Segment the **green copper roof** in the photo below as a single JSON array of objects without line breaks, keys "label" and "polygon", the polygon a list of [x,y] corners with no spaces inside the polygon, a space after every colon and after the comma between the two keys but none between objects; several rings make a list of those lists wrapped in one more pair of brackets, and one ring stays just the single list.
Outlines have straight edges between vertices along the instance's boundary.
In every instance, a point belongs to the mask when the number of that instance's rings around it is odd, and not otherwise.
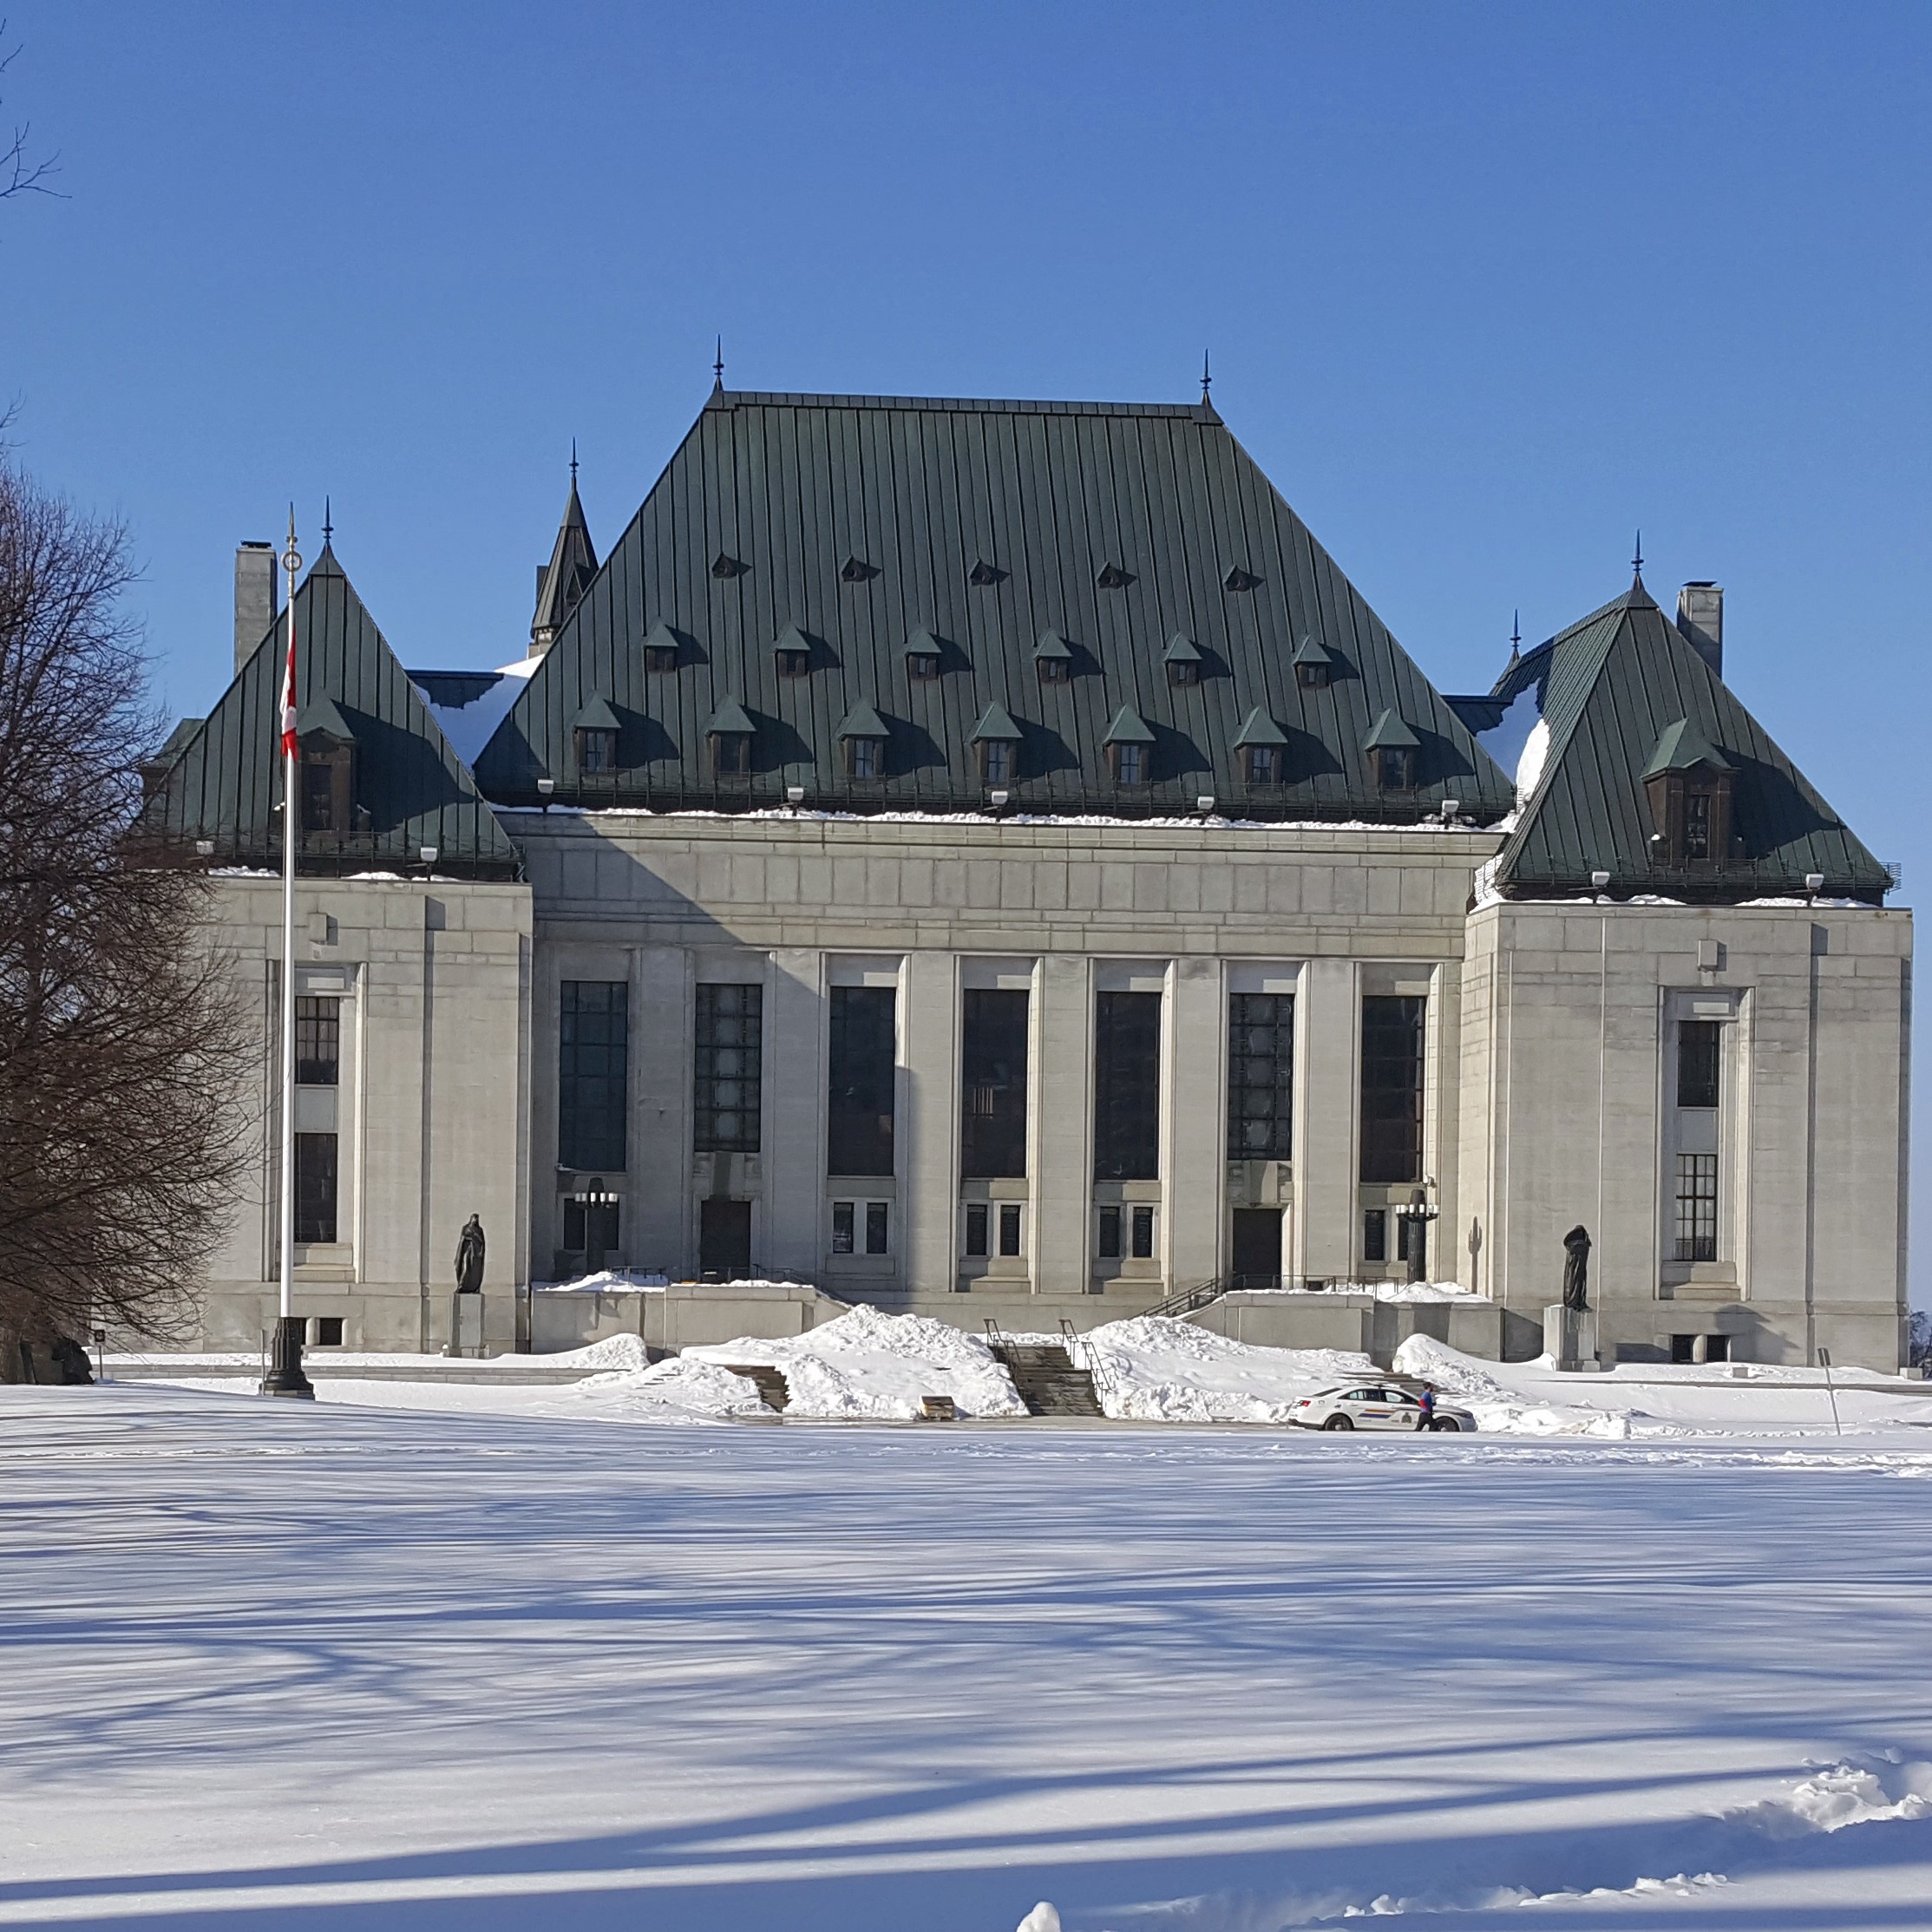
[{"label": "green copper roof", "polygon": [[868,703],[861,701],[854,705],[839,724],[835,736],[842,740],[854,738],[887,738],[889,735],[888,727],[874,708]]},{"label": "green copper roof", "polygon": [[1419,741],[1416,734],[1399,716],[1391,709],[1379,714],[1362,742],[1364,750],[1419,749]]},{"label": "green copper roof", "polygon": [[621,730],[621,722],[606,698],[599,693],[593,693],[572,720],[573,730]]},{"label": "green copper roof", "polygon": [[1155,735],[1146,723],[1131,706],[1123,706],[1116,715],[1104,737],[1103,743],[1151,743],[1155,742]]},{"label": "green copper roof", "polygon": [[[298,861],[304,872],[335,874],[416,865],[423,845],[436,848],[438,872],[495,877],[516,876],[519,856],[327,546],[295,594],[298,717],[355,743],[352,796],[356,822],[346,831],[305,832]],[[209,840],[219,862],[278,866],[283,778],[277,710],[286,645],[285,616],[274,623],[213,710],[180,750],[165,782],[144,809],[144,822],[182,841]]]},{"label": "green copper roof", "polygon": [[997,701],[989,704],[970,735],[973,742],[992,740],[1019,742],[1025,736],[1006,711]]},{"label": "green copper roof", "polygon": [[341,743],[353,743],[356,734],[332,698],[325,695],[318,695],[298,709],[297,721],[298,737],[305,740],[312,735],[325,736]]},{"label": "green copper roof", "polygon": [[[1713,903],[1801,894],[1808,874],[1823,874],[1826,894],[1882,901],[1889,876],[1637,582],[1629,591],[1522,658],[1509,675],[1509,695],[1538,677],[1543,679],[1542,710],[1550,740],[1541,777],[1500,857],[1497,885],[1510,897],[1567,896],[1589,891],[1592,872],[1608,871],[1613,891]],[[1732,827],[1742,847],[1717,869],[1675,874],[1664,868],[1643,781],[1653,770],[1684,769],[1714,755],[1732,775]]]},{"label": "green copper roof", "polygon": [[1259,707],[1249,712],[1233,742],[1237,749],[1253,745],[1284,746],[1289,742],[1286,734],[1270,716]]},{"label": "green copper roof", "polygon": [[[1171,813],[1210,791],[1234,814],[1273,818],[1416,819],[1455,796],[1468,819],[1495,820],[1514,803],[1510,783],[1212,410],[1195,406],[1015,403],[714,393],[476,762],[478,781],[493,798],[534,804],[537,777],[553,774],[567,798],[569,722],[595,691],[627,721],[616,773],[580,795],[594,803],[739,808],[783,803],[789,783],[835,803],[844,781],[837,726],[862,701],[893,719],[893,769],[854,799],[868,806],[942,810],[978,807],[984,795],[971,734],[995,704],[1018,730],[1013,802],[1031,811]],[[1406,720],[1418,739],[1416,789],[1398,798],[1377,791],[1359,753],[1372,721],[1386,710]],[[753,730],[750,777],[714,776],[704,732],[727,693],[743,704]],[[1235,738],[1255,710],[1277,721],[1286,737],[1279,785],[1250,787]],[[1149,783],[1117,786],[1103,753],[1110,724],[1125,708],[1149,731]],[[1299,688],[1290,656],[1311,635],[1333,658],[1326,688]],[[645,673],[641,643],[662,625],[682,644],[676,671]],[[791,625],[810,652],[807,676],[780,678],[772,641]],[[1177,634],[1200,651],[1198,681],[1171,684],[1164,652]],[[914,677],[906,641],[921,630],[942,644],[939,677]],[[1050,633],[1071,676],[1043,681],[1038,654]]]},{"label": "green copper roof", "polygon": [[1177,632],[1169,640],[1162,655],[1164,663],[1199,663],[1203,661],[1203,654],[1194,642],[1185,635]]}]

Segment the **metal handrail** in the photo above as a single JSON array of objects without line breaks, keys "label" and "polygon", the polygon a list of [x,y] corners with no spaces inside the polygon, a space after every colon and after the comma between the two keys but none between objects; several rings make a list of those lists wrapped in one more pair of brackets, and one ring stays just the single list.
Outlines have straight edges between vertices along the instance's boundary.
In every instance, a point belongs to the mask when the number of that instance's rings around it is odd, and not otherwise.
[{"label": "metal handrail", "polygon": [[1144,1312],[1150,1316],[1175,1317],[1182,1316],[1207,1305],[1228,1291],[1230,1277],[1217,1276],[1175,1292]]}]

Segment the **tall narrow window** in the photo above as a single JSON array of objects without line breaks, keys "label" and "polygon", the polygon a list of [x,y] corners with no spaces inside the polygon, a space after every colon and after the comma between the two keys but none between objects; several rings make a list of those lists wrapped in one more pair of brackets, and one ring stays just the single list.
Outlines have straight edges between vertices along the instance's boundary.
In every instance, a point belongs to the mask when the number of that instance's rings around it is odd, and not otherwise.
[{"label": "tall narrow window", "polygon": [[568,1169],[623,1171],[626,1165],[627,986],[625,982],[565,981],[561,985],[560,1014],[559,1165]]},{"label": "tall narrow window", "polygon": [[988,1252],[988,1206],[983,1203],[967,1203],[965,1211],[965,1254],[970,1258],[986,1257]]},{"label": "tall narrow window", "polygon": [[1121,1256],[1121,1208],[1117,1205],[1102,1206],[1098,1210],[1097,1249],[1098,1257],[1104,1260],[1118,1260]]},{"label": "tall narrow window", "polygon": [[1002,1203],[999,1208],[999,1252],[1003,1257],[1018,1257],[1021,1252],[1022,1210],[1018,1203]]},{"label": "tall narrow window", "polygon": [[694,1074],[694,1151],[754,1153],[759,1150],[762,1089],[762,986],[703,983],[697,987]]},{"label": "tall narrow window", "polygon": [[297,1083],[303,1085],[337,1086],[339,1082],[340,1025],[338,997],[300,997],[297,999],[296,1032]]},{"label": "tall narrow window", "polygon": [[331,1132],[296,1134],[295,1138],[295,1241],[306,1244],[333,1244],[337,1239],[337,1136]]},{"label": "tall narrow window", "polygon": [[1022,1177],[1026,1174],[1028,992],[1023,989],[966,989],[962,1000],[962,1175],[968,1178]]},{"label": "tall narrow window", "polygon": [[1677,1086],[1677,1105],[1687,1109],[1714,1109],[1719,1105],[1721,1021],[1683,1021],[1679,1024]]},{"label": "tall narrow window", "polygon": [[1131,1255],[1137,1259],[1149,1259],[1153,1254],[1154,1208],[1150,1206],[1135,1206],[1131,1211]]},{"label": "tall narrow window", "polygon": [[883,1202],[868,1202],[866,1205],[865,1231],[865,1252],[869,1254],[886,1254],[889,1250],[889,1224],[890,1203]]},{"label": "tall narrow window", "polygon": [[1015,745],[1010,741],[1003,739],[987,739],[979,741],[977,749],[981,781],[987,785],[1006,785],[1013,781]]},{"label": "tall narrow window", "polygon": [[1684,801],[1684,856],[1686,861],[1693,862],[1707,861],[1712,855],[1712,793],[1706,789],[1686,788]]},{"label": "tall narrow window", "polygon": [[1679,1154],[1677,1160],[1675,1211],[1675,1259],[1687,1262],[1710,1262],[1717,1260],[1717,1156],[1713,1154]]},{"label": "tall narrow window", "polygon": [[1103,1180],[1158,1178],[1160,1087],[1159,1058],[1162,996],[1156,992],[1106,992],[1097,995],[1095,1075],[1095,1176]]},{"label": "tall narrow window", "polygon": [[828,1174],[838,1176],[881,1176],[894,1172],[895,1058],[895,990],[890,987],[835,986],[830,989],[828,1148]]},{"label": "tall narrow window", "polygon": [[1363,1225],[1363,1260],[1372,1262],[1385,1262],[1387,1259],[1387,1229],[1388,1212],[1385,1208],[1365,1209]]},{"label": "tall narrow window", "polygon": [[1228,1158],[1287,1160],[1291,1156],[1293,1061],[1293,996],[1290,994],[1236,994],[1229,1001]]},{"label": "tall narrow window", "polygon": [[1362,1004],[1361,1067],[1362,1127],[1360,1177],[1364,1182],[1414,1182],[1422,1179],[1424,999],[1414,996],[1368,996]]}]

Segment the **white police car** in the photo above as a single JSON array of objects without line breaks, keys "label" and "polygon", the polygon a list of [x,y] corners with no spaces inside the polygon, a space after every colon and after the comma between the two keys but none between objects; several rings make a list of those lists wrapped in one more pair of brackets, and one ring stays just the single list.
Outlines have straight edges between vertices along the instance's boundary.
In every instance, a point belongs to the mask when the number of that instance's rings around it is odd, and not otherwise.
[{"label": "white police car", "polygon": [[[1295,1402],[1287,1419],[1297,1426],[1335,1431],[1369,1430],[1417,1432],[1422,1407],[1414,1392],[1376,1380],[1341,1385]],[[1476,1418],[1469,1411],[1437,1398],[1429,1427],[1439,1432],[1475,1432]]]}]

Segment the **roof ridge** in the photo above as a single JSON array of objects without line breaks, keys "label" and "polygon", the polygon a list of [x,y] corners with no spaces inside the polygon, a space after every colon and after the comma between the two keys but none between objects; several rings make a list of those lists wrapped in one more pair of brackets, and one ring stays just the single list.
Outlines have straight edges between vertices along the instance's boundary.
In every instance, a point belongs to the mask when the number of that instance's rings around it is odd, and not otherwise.
[{"label": "roof ridge", "polygon": [[1176,403],[1069,399],[985,398],[724,390],[712,393],[711,406],[747,406],[783,408],[868,409],[997,414],[1134,416],[1206,419],[1198,403]]}]

